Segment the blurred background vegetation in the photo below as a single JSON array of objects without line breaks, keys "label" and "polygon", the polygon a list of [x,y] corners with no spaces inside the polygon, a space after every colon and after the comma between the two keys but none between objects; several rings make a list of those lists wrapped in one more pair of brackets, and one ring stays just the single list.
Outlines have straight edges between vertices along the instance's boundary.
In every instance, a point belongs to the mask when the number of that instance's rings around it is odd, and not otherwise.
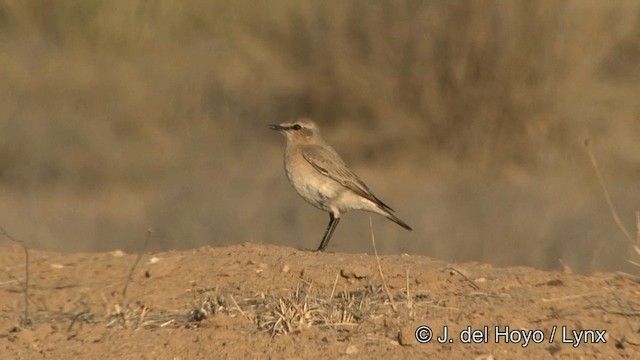
[{"label": "blurred background vegetation", "polygon": [[[34,1],[0,0],[0,225],[35,248],[65,251],[139,250],[148,227],[154,228],[151,251],[252,241],[315,249],[328,220],[325,214],[304,203],[287,183],[282,165],[283,139],[264,125],[306,115],[319,121],[325,137],[376,193],[416,230],[410,234],[382,218],[373,217],[379,249],[384,253],[422,254],[454,261],[481,261],[501,265],[527,265],[554,270],[565,264],[577,271],[625,270],[633,253],[612,220],[582,144],[589,137],[623,221],[632,229],[640,200],[640,1],[560,1],[324,1],[96,0]],[[368,214],[349,213],[337,231],[329,251],[371,252]]]}]

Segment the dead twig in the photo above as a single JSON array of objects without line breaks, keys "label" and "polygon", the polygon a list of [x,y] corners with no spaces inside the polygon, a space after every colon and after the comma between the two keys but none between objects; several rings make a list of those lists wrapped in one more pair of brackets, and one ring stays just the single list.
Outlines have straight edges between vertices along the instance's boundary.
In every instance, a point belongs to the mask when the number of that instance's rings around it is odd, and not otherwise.
[{"label": "dead twig", "polygon": [[636,229],[637,227],[636,236],[636,244],[639,246],[634,246],[634,249],[639,256],[640,254],[640,211],[636,211]]},{"label": "dead twig", "polygon": [[406,270],[406,288],[407,306],[410,310],[411,309],[413,308],[413,304],[411,299],[409,287],[409,268],[407,265]]},{"label": "dead twig", "polygon": [[590,293],[580,294],[564,296],[555,298],[542,298],[541,301],[544,302],[549,302],[564,301],[580,299],[598,295],[601,293],[599,292],[594,292]]},{"label": "dead twig", "polygon": [[[611,198],[604,181],[603,177],[601,173],[596,159],[590,146],[590,140],[586,139],[584,142],[586,148],[592,165],[596,174],[596,176],[603,191],[604,195],[612,216],[619,228],[626,238],[635,249],[639,252],[638,248],[638,244],[634,241],[629,232],[620,219]],[[637,212],[639,230],[638,228],[638,239],[640,242],[640,216]]]},{"label": "dead twig", "polygon": [[[620,271],[618,271],[615,273],[634,282],[640,284],[640,276],[635,275]],[[628,260],[632,264],[640,266],[640,264],[632,261]]]},{"label": "dead twig", "polygon": [[[613,289],[614,288],[609,288],[609,290],[611,294],[614,298],[622,312],[625,313],[634,313],[635,311],[631,305],[630,306],[629,302],[621,298]],[[630,322],[628,317],[626,316],[625,315],[625,320],[631,331],[633,332],[635,328]]]},{"label": "dead twig", "polygon": [[250,322],[252,322],[252,321],[240,307],[233,296],[234,295],[229,295],[231,300],[236,308],[244,318]]},{"label": "dead twig", "polygon": [[330,304],[332,300],[335,293],[335,291],[338,280],[340,273],[341,272],[337,272],[335,280],[333,286],[330,296],[328,300],[329,305]]},{"label": "dead twig", "polygon": [[480,287],[473,281],[460,271],[459,270],[452,267],[448,267],[443,270],[450,270],[457,273],[462,276],[464,280],[465,280],[476,290],[480,290]]},{"label": "dead twig", "polygon": [[24,313],[23,317],[20,322],[22,326],[29,326],[33,323],[29,317],[29,262],[29,252],[27,247],[24,241],[13,237],[2,227],[0,225],[0,235],[4,236],[16,243],[20,244],[23,249],[25,258],[25,279],[23,284],[24,300]]},{"label": "dead twig", "polygon": [[84,310],[82,311],[81,311],[71,317],[71,321],[68,327],[67,328],[67,332],[70,332],[77,321],[81,319],[88,314],[90,314],[89,310]]},{"label": "dead twig", "polygon": [[122,297],[125,298],[126,292],[134,271],[141,259],[143,255],[146,250],[152,234],[152,230],[148,228],[147,232],[147,236],[145,240],[144,244],[142,248],[138,253],[137,257],[129,272],[125,282],[124,287],[122,291]]},{"label": "dead twig", "polygon": [[375,258],[378,266],[378,268],[381,278],[383,284],[388,297],[390,301],[392,307],[394,311],[398,311],[397,310],[395,303],[386,283],[382,269],[380,260],[377,252],[377,248],[375,242],[375,238],[373,230],[371,217],[369,218],[370,222],[371,238],[374,251]]}]

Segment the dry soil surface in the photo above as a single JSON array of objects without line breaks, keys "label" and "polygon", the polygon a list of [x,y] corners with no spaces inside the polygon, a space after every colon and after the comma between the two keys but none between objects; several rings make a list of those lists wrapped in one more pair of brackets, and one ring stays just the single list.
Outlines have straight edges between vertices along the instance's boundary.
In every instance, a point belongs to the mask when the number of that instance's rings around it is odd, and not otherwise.
[{"label": "dry soil surface", "polygon": [[[363,254],[317,253],[292,248],[251,244],[201,248],[193,250],[143,254],[135,267],[138,255],[119,252],[66,254],[30,251],[28,290],[28,312],[25,319],[25,263],[21,246],[0,246],[0,359],[195,359],[220,358],[413,358],[417,357],[477,359],[612,358],[639,359],[640,287],[635,277],[613,273],[573,274],[569,271],[549,272],[523,267],[498,268],[480,263],[451,264],[421,256],[401,255],[377,257]],[[422,341],[433,335],[428,344],[416,340],[416,329]],[[439,342],[446,330],[448,338]]]}]

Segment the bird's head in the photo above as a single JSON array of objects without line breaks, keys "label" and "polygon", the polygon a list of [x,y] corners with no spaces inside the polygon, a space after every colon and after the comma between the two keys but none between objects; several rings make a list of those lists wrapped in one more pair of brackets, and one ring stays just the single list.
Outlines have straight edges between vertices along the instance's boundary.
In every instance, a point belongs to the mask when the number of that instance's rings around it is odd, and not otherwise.
[{"label": "bird's head", "polygon": [[269,128],[280,132],[286,136],[288,142],[301,143],[309,143],[317,141],[320,139],[320,135],[318,127],[312,120],[306,118],[302,118],[275,125],[268,125]]}]

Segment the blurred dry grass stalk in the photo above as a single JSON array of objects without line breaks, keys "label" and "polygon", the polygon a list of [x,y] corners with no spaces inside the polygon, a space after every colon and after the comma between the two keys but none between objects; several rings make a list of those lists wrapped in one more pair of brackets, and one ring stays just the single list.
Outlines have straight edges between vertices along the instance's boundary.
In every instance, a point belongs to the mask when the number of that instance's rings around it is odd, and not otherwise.
[{"label": "blurred dry grass stalk", "polygon": [[[563,186],[545,182],[530,183],[533,176],[556,176],[566,186],[589,172],[579,144],[586,135],[599,136],[599,150],[616,161],[620,179],[637,180],[640,80],[640,4],[635,1],[346,1],[144,1],[140,0],[43,2],[4,0],[0,2],[0,213],[12,230],[40,246],[68,250],[136,249],[132,235],[151,225],[159,229],[156,249],[253,240],[270,242],[285,233],[278,225],[297,226],[282,242],[299,241],[306,224],[296,217],[297,203],[286,201],[274,210],[272,202],[286,192],[278,160],[261,158],[270,143],[262,125],[300,114],[320,120],[347,158],[403,172],[402,184],[388,182],[385,197],[398,187],[396,202],[427,228],[442,227],[416,236],[433,239],[450,237],[452,226],[462,240],[444,241],[454,247],[394,245],[387,250],[420,252],[457,259],[473,259],[553,267],[566,249],[552,242],[567,234],[547,218],[567,216],[567,207],[584,209],[570,219],[591,216],[582,194],[561,200],[575,204],[548,211],[544,204],[555,201]],[[512,238],[530,237],[540,242],[538,253],[517,245],[523,253],[490,255],[496,237]],[[488,204],[515,201],[509,191],[497,198],[487,195],[513,182],[529,208],[492,210]],[[475,224],[443,226],[433,210],[444,201],[454,214],[483,212],[480,216],[461,214]],[[439,200],[427,193],[434,181],[445,184],[467,181],[467,187]],[[499,224],[515,224],[512,213],[531,218],[531,225],[491,233]],[[599,250],[597,240],[588,240],[587,258]],[[494,189],[481,190],[486,179],[497,179]],[[479,204],[455,203],[469,195]],[[487,249],[470,248],[470,243],[487,243]],[[459,170],[449,173],[435,171],[452,167]]]}]

